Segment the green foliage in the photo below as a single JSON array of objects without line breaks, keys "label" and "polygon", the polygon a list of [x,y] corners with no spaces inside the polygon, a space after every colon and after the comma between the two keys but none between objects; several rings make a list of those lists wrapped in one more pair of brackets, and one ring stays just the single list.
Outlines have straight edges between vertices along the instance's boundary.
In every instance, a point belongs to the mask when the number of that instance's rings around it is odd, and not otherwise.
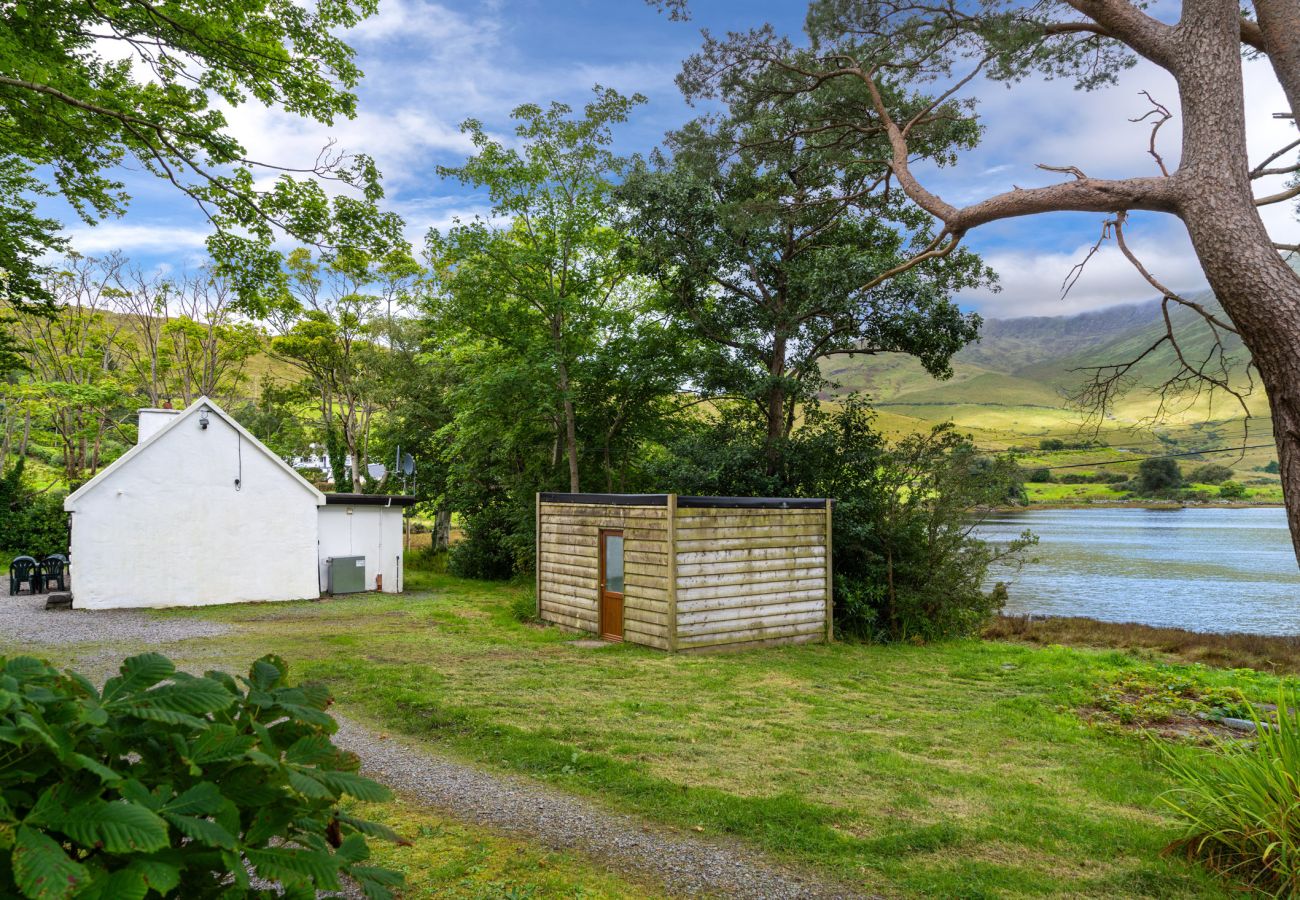
[{"label": "green foliage", "polygon": [[1169,458],[1153,458],[1142,460],[1139,464],[1137,476],[1135,480],[1135,490],[1142,494],[1151,495],[1174,490],[1183,486],[1186,482],[1176,461]]},{"label": "green foliage", "polygon": [[[932,376],[951,376],[950,357],[976,337],[980,317],[962,313],[949,295],[991,281],[992,274],[973,253],[959,249],[910,267],[900,265],[935,239],[929,216],[917,216],[901,193],[877,190],[885,181],[883,165],[867,163],[863,157],[888,157],[882,134],[843,145],[810,139],[800,129],[816,125],[806,104],[776,100],[752,101],[748,93],[723,91],[728,113],[700,118],[669,136],[671,159],[659,153],[633,167],[619,193],[643,270],[664,285],[666,307],[713,352],[700,360],[699,386],[710,395],[750,399],[763,409],[769,444],[767,473],[778,469],[776,445],[793,430],[797,408],[826,384],[818,363],[834,355],[897,352],[914,355]],[[920,153],[936,159],[970,138],[960,127],[934,137]],[[843,100],[869,105],[863,88]]]},{"label": "green foliage", "polygon": [[1268,474],[1278,474],[1280,470],[1278,461],[1274,460],[1270,460],[1261,470]]},{"label": "green foliage", "polygon": [[[324,712],[332,698],[321,684],[289,685],[284,661],[269,655],[254,663],[245,679],[213,671],[200,678],[179,672],[166,657],[152,653],[128,658],[100,691],[86,678],[26,656],[0,660],[0,742],[7,748],[0,780],[0,886],[6,895],[42,900],[166,897],[315,897],[318,890],[339,890],[342,875],[355,880],[372,900],[391,897],[402,876],[368,864],[367,835],[397,840],[391,831],[348,815],[340,806],[345,795],[364,801],[388,800],[387,788],[357,774],[358,758],[333,746],[334,720]],[[249,870],[272,887],[252,887]]]},{"label": "green foliage", "polygon": [[[478,151],[462,167],[442,169],[442,173],[488,191],[494,215],[510,221],[501,227],[479,218],[427,236],[438,289],[425,304],[436,333],[452,353],[465,361],[486,356],[505,370],[493,382],[511,381],[510,395],[533,394],[531,407],[508,407],[508,418],[524,417],[523,428],[549,432],[565,458],[569,491],[581,490],[586,456],[600,452],[606,483],[618,477],[617,457],[635,443],[637,430],[662,416],[663,401],[678,388],[680,361],[690,347],[648,309],[653,287],[635,273],[626,236],[614,227],[613,182],[625,164],[609,150],[613,130],[643,98],[600,88],[578,117],[566,104],[524,105],[514,111],[519,149],[503,144],[472,119],[463,125]],[[480,380],[470,377],[459,387],[467,405],[481,410],[497,400],[471,396]],[[481,427],[482,418],[457,417],[455,438]]]},{"label": "green foliage", "polygon": [[[0,184],[11,189],[0,191],[0,264],[8,271],[9,293],[49,300],[39,283],[40,257],[62,246],[52,222],[36,216],[30,197],[57,194],[87,223],[123,213],[130,199],[113,172],[124,165],[151,173],[198,203],[216,229],[207,246],[226,272],[237,275],[240,291],[249,303],[281,274],[272,244],[279,230],[317,246],[377,248],[401,241],[399,218],[375,208],[382,193],[374,164],[368,157],[325,153],[306,179],[249,159],[217,104],[241,105],[251,99],[324,124],[356,113],[353,89],[360,77],[351,49],[336,35],[376,11],[375,0],[336,0],[299,6],[274,0],[238,0],[217,4],[196,0],[172,0],[162,9],[150,3],[100,3],[89,0],[26,0],[8,5],[0,23],[0,121]],[[351,185],[357,194],[331,196],[320,182],[327,178]]]},{"label": "green foliage", "polygon": [[1250,705],[1246,711],[1256,727],[1252,741],[1216,741],[1213,751],[1185,757],[1162,747],[1165,767],[1180,785],[1161,797],[1184,823],[1184,833],[1173,846],[1218,872],[1254,890],[1274,896],[1294,896],[1300,889],[1300,824],[1296,820],[1296,786],[1300,779],[1300,699],[1293,690],[1280,689],[1275,714]]},{"label": "green foliage", "polygon": [[1234,473],[1230,467],[1214,463],[1205,463],[1193,469],[1187,476],[1187,481],[1195,483],[1212,484],[1221,484],[1232,478]]},{"label": "green foliage", "polygon": [[536,597],[533,593],[519,593],[512,596],[510,604],[510,614],[514,620],[523,623],[530,623],[538,621]]},{"label": "green foliage", "polygon": [[26,459],[20,457],[14,465],[6,469],[0,459],[0,550],[11,551],[14,555],[25,554],[38,558],[55,553],[68,553],[68,515],[63,509],[64,493],[56,491],[37,491],[24,481]]},{"label": "green foliage", "polygon": [[1051,469],[1047,467],[1038,467],[1031,469],[1025,470],[1023,476],[1024,481],[1039,483],[1049,483],[1055,480]]},{"label": "green foliage", "polygon": [[781,470],[768,476],[763,468],[768,446],[762,422],[733,410],[669,445],[655,479],[666,490],[695,494],[831,497],[835,500],[833,531],[835,621],[843,634],[875,640],[928,640],[974,634],[1001,605],[1006,592],[984,591],[985,574],[995,561],[1013,559],[1034,540],[1027,534],[1005,547],[991,546],[971,534],[978,520],[971,509],[1015,502],[1022,494],[1020,469],[1007,457],[983,457],[967,437],[944,425],[889,446],[873,427],[873,414],[864,402],[851,398],[839,411],[805,410],[805,422],[780,448]]},{"label": "green foliage", "polygon": [[1229,480],[1224,482],[1219,486],[1218,495],[1221,499],[1230,500],[1234,500],[1243,499],[1246,495],[1246,488],[1239,482]]},{"label": "green foliage", "polygon": [[495,502],[463,515],[463,539],[451,547],[448,560],[448,572],[461,577],[492,580],[507,579],[531,563],[531,546],[526,546],[532,531],[522,523],[518,507],[505,502]]}]

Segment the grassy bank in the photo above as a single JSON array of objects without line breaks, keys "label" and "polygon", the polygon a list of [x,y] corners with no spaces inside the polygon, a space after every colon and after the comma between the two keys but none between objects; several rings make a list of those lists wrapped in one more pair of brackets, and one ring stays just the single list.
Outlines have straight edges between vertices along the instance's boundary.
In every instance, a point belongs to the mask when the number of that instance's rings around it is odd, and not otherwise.
[{"label": "grassy bank", "polygon": [[1082,896],[1219,896],[1225,887],[1192,865],[1160,855],[1177,831],[1156,799],[1170,784],[1144,737],[1113,724],[1133,717],[1113,715],[1118,685],[1181,683],[1207,693],[1269,699],[1277,682],[1269,675],[1167,664],[1126,653],[975,639],[928,647],[837,644],[709,656],[672,656],[631,646],[577,649],[568,633],[515,621],[509,609],[526,589],[412,574],[413,595],[160,613],[238,622],[239,633],[195,647],[193,664],[274,651],[289,657],[299,673],[329,680],[344,711],[482,765],[525,774],[679,828],[737,836],[785,859],[890,895],[995,896],[1069,893]]},{"label": "grassy bank", "polygon": [[1225,634],[1207,633],[1129,623],[1112,623],[1081,617],[998,616],[983,633],[988,640],[1016,641],[1039,645],[1062,645],[1126,650],[1163,662],[1198,664],[1224,668],[1248,668],[1283,675],[1300,675],[1300,636],[1275,636],[1238,633]]}]

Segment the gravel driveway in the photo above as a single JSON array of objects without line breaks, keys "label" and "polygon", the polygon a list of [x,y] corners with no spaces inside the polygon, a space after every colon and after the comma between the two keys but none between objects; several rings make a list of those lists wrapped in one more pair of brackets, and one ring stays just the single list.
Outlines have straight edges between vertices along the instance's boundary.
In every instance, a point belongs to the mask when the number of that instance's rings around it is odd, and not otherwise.
[{"label": "gravel driveway", "polygon": [[[632,872],[663,885],[672,895],[713,895],[761,900],[852,898],[866,896],[850,888],[777,866],[758,852],[736,843],[706,839],[649,824],[635,817],[608,811],[593,803],[537,783],[485,771],[435,755],[398,739],[384,738],[341,718],[337,743],[361,755],[366,772],[417,801],[444,810],[454,818],[500,830],[553,849],[577,851],[608,863],[614,870]],[[108,673],[120,661],[125,645],[163,645],[193,638],[220,636],[232,632],[232,626],[190,618],[158,618],[137,610],[44,610],[45,596],[0,596],[0,645],[34,650],[45,645],[98,645],[72,663],[92,677]]]},{"label": "gravel driveway", "polygon": [[854,898],[868,896],[849,888],[779,867],[756,852],[736,844],[694,837],[648,824],[637,818],[608,811],[586,800],[535,783],[485,771],[432,754],[393,738],[382,738],[359,725],[342,719],[335,742],[361,756],[366,773],[416,800],[452,813],[456,818],[502,830],[557,850],[574,850],[607,862],[616,871],[631,871],[663,884],[672,894],[692,896],[711,895],[759,900],[785,900],[789,898]]},{"label": "gravel driveway", "polygon": [[194,638],[220,636],[232,630],[227,625],[190,618],[157,618],[142,610],[45,610],[46,595],[11,595],[0,595],[0,646],[30,647],[89,643],[163,644]]}]

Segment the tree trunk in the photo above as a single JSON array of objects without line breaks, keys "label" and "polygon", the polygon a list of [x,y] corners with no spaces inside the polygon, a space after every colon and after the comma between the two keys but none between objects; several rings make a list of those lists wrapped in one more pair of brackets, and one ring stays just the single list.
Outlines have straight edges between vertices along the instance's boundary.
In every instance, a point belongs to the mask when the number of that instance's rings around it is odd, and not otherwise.
[{"label": "tree trunk", "polygon": [[1245,135],[1245,120],[1237,6],[1219,0],[1189,1],[1182,20],[1177,77],[1183,108],[1183,159],[1175,177],[1184,182],[1178,209],[1212,290],[1236,327],[1257,368],[1269,401],[1293,548],[1300,559],[1300,279],[1274,247],[1253,200]]},{"label": "tree trunk", "polygon": [[568,461],[570,493],[579,493],[579,476],[577,450],[575,409],[570,393],[570,382],[567,364],[561,360],[557,366],[564,418],[566,454]]},{"label": "tree trunk", "polygon": [[446,551],[449,547],[449,543],[451,523],[451,514],[450,510],[439,509],[435,514],[435,521],[433,541],[435,551]]},{"label": "tree trunk", "polygon": [[769,372],[772,382],[768,390],[766,401],[767,406],[766,475],[776,476],[780,469],[782,442],[785,435],[785,420],[786,392],[783,379],[785,373],[787,352],[787,340],[782,334],[774,335],[772,356],[769,362]]}]

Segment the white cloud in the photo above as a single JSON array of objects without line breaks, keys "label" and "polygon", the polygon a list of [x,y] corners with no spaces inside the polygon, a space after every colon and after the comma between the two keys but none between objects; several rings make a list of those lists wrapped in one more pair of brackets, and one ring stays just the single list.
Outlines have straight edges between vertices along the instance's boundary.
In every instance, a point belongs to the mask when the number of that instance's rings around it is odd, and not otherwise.
[{"label": "white cloud", "polygon": [[68,230],[67,235],[71,241],[72,249],[82,254],[97,254],[120,250],[129,255],[133,253],[146,253],[150,254],[189,251],[203,248],[205,240],[211,232],[207,229],[161,223],[132,223],[109,221],[93,226],[80,226]]},{"label": "white cloud", "polygon": [[[1152,122],[1130,122],[1152,107],[1140,91],[1147,90],[1175,114],[1160,130],[1157,149],[1172,172],[1180,158],[1181,121],[1177,90],[1169,74],[1144,61],[1122,76],[1117,87],[1091,92],[1077,92],[1069,81],[1032,81],[1010,87],[987,83],[979,91],[979,112],[987,127],[982,144],[952,167],[927,173],[941,197],[963,205],[1015,187],[1029,187],[1057,182],[1063,176],[1035,168],[1035,163],[1076,166],[1092,177],[1156,176],[1160,172],[1147,147]],[[975,230],[968,239],[1000,274],[1004,292],[975,294],[966,299],[986,314],[997,316],[1062,314],[1151,298],[1156,293],[1111,245],[1096,256],[1066,300],[1059,300],[1060,285],[1095,240],[1105,215],[1054,218],[1032,217]],[[1273,118],[1272,113],[1287,107],[1282,91],[1265,60],[1244,63],[1246,112],[1251,159],[1256,162],[1296,137],[1294,124]],[[1140,258],[1173,289],[1204,287],[1204,279],[1181,222],[1169,215],[1166,225],[1130,229],[1126,235]],[[1275,239],[1295,242],[1300,236],[1293,203],[1262,208],[1261,215]],[[1284,178],[1257,185],[1258,194],[1276,191]],[[1004,249],[1019,236],[1023,238],[1024,250]],[[1061,235],[1053,248],[1050,235]]]},{"label": "white cloud", "polygon": [[[1091,241],[1060,252],[1008,250],[988,252],[983,258],[1000,274],[1000,292],[982,291],[961,297],[989,318],[1064,315],[1152,298],[1159,295],[1110,241],[1089,259]],[[1205,289],[1205,279],[1182,228],[1173,222],[1173,227],[1147,234],[1126,229],[1126,242],[1143,264],[1160,281],[1175,292],[1194,293]],[[1077,265],[1085,259],[1089,260],[1066,296],[1062,298],[1064,283]]]}]

